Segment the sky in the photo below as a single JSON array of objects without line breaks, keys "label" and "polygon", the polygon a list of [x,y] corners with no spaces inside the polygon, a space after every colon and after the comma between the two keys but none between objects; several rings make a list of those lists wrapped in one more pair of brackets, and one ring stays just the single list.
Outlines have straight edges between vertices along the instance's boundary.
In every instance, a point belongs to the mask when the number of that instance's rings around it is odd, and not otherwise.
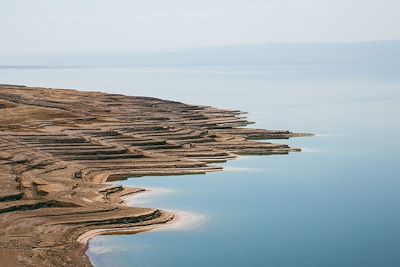
[{"label": "sky", "polygon": [[140,0],[1,0],[0,9],[0,54],[42,54],[88,52],[139,52],[170,51],[199,47],[254,44],[277,42],[352,42],[395,39],[400,39],[400,0],[394,0]]}]

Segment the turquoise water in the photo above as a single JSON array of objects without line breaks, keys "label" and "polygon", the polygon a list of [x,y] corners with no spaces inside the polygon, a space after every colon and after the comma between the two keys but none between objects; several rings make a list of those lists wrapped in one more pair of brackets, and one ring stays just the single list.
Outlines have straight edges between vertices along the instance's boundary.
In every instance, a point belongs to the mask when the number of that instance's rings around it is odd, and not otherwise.
[{"label": "turquoise water", "polygon": [[0,83],[11,83],[108,91],[137,95],[146,95],[248,111],[250,119],[257,122],[255,127],[316,133],[315,137],[277,141],[304,148],[304,152],[281,156],[265,156],[243,157],[223,165],[227,171],[205,175],[133,178],[119,183],[126,185],[153,189],[154,195],[129,200],[138,205],[187,212],[200,219],[189,227],[150,232],[131,236],[100,236],[91,241],[88,255],[97,266],[400,266],[400,155],[400,124],[400,65],[279,65],[278,66],[158,67],[27,69],[0,69]]}]

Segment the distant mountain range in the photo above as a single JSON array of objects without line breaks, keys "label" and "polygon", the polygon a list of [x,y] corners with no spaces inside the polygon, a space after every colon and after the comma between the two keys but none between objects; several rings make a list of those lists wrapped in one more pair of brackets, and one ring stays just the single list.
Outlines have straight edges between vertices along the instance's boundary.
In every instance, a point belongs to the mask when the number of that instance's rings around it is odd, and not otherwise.
[{"label": "distant mountain range", "polygon": [[112,66],[135,65],[139,66],[148,65],[233,65],[276,64],[351,64],[400,63],[400,40],[385,41],[350,43],[275,43],[265,44],[200,48],[184,50],[173,52],[136,54],[132,53],[98,53],[46,55],[0,55],[0,66]]}]

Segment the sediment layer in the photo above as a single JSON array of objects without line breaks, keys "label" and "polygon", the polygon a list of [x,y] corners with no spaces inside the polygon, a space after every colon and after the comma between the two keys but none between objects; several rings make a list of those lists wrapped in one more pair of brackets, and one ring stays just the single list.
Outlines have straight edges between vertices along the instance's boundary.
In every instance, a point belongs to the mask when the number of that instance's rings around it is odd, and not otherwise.
[{"label": "sediment layer", "polygon": [[280,144],[254,141],[264,139],[284,139],[304,135],[283,131],[242,128],[250,123],[240,111],[218,109],[206,106],[189,105],[177,102],[145,97],[135,97],[104,93],[5,85],[0,85],[0,266],[92,266],[85,254],[87,237],[91,233],[111,232],[131,228],[139,231],[151,225],[162,224],[172,220],[174,215],[157,209],[130,207],[123,204],[122,196],[138,192],[143,189],[124,188],[106,182],[135,176],[201,174],[222,169],[209,164],[233,159],[240,155],[267,154],[284,154],[299,150]]}]

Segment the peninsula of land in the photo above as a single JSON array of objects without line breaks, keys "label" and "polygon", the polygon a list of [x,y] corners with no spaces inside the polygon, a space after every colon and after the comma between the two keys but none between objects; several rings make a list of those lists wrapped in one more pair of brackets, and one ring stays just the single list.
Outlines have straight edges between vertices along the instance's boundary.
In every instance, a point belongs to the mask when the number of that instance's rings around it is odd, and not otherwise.
[{"label": "peninsula of land", "polygon": [[125,206],[121,197],[139,192],[144,189],[125,188],[105,182],[132,177],[155,175],[173,175],[198,174],[221,170],[211,164],[233,159],[239,155],[262,154],[286,154],[292,151],[300,151],[286,145],[254,141],[264,139],[283,139],[305,135],[288,132],[246,128],[241,127],[250,124],[240,111],[218,109],[206,106],[191,105],[148,97],[136,97],[96,92],[85,92],[74,90],[39,88],[0,84],[0,266],[92,266],[86,255],[87,241],[94,235],[129,231],[133,233],[145,230],[154,225],[163,224],[172,221],[175,215],[158,209]]}]

